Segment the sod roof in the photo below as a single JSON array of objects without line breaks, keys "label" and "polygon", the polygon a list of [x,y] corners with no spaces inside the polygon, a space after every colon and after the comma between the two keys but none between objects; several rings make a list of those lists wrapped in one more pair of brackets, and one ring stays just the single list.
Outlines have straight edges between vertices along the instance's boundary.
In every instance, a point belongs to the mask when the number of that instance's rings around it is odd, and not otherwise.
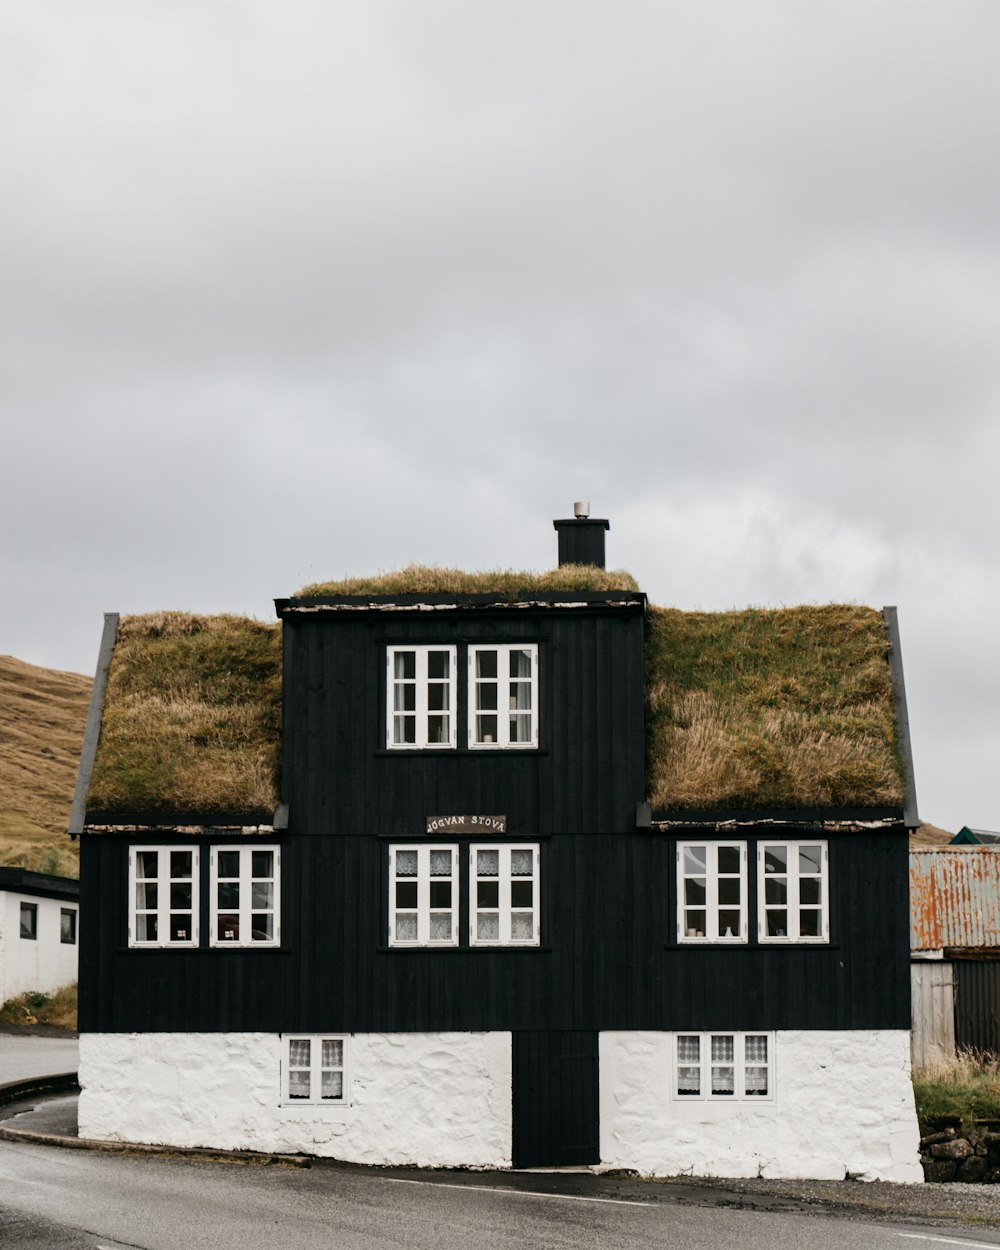
[{"label": "sod roof", "polygon": [[570,592],[638,591],[638,586],[631,574],[622,570],[607,570],[593,566],[568,564],[543,572],[496,570],[472,573],[454,569],[414,565],[403,569],[374,576],[311,584],[296,592],[296,598],[438,594],[495,594],[500,598],[515,601],[527,598],[534,594]]},{"label": "sod roof", "polygon": [[[885,626],[881,612],[853,605],[704,613],[649,607],[646,628],[647,796],[655,811],[840,807],[901,807],[903,790]],[[164,613],[122,619],[113,653],[99,741],[87,802],[88,821],[100,812],[118,818],[179,813],[271,812],[280,800],[280,627],[238,617]],[[492,592],[511,598],[541,591],[635,589],[629,575],[588,569],[587,586],[554,576],[515,574],[471,575],[412,568],[378,578],[308,586],[299,596]]]}]

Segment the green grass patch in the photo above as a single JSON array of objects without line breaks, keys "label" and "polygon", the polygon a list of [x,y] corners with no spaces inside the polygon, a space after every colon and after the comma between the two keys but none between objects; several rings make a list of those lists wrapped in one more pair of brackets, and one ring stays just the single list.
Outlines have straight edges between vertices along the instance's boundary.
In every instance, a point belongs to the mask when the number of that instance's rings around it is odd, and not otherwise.
[{"label": "green grass patch", "polygon": [[512,603],[534,593],[638,591],[638,586],[632,575],[622,570],[609,570],[587,565],[565,565],[543,572],[504,570],[473,572],[430,566],[413,565],[403,569],[374,576],[346,579],[311,584],[296,592],[296,597],[438,594],[494,594]]},{"label": "green grass patch", "polygon": [[922,1124],[933,1116],[958,1115],[964,1122],[978,1120],[1000,1120],[1000,1057],[991,1053],[963,1050],[952,1059],[921,1069],[916,1069],[913,1074],[914,1097],[918,1118]]},{"label": "green grass patch", "polygon": [[40,1024],[72,1030],[77,1028],[77,985],[73,984],[61,988],[49,994],[31,991],[6,1001],[0,1009],[0,1024],[11,1026],[31,1027]]}]

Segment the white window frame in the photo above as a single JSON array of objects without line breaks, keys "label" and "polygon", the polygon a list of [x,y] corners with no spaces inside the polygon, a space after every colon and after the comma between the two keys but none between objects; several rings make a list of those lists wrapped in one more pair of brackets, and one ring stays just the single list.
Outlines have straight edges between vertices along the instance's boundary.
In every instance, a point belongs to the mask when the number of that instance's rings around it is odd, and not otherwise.
[{"label": "white window frame", "polygon": [[[220,948],[267,948],[280,946],[280,909],[281,891],[280,846],[273,844],[252,844],[246,845],[218,844],[210,848],[209,946]],[[232,909],[218,906],[219,873],[218,868],[219,853],[237,853],[239,857],[239,938],[229,939],[219,936],[219,914],[228,914]],[[261,852],[273,853],[273,876],[269,878],[252,878],[252,855]],[[252,914],[270,911],[273,918],[271,939],[253,939]],[[253,884],[255,880],[272,882],[272,908],[253,907]],[[234,880],[226,876],[223,881]]]},{"label": "white window frame", "polygon": [[[145,949],[197,947],[199,942],[200,890],[200,867],[199,846],[134,845],[129,848],[128,944],[130,948]],[[137,861],[139,853],[146,854],[157,853],[157,906],[153,908],[137,907],[137,886],[141,882],[151,883],[155,878],[147,877],[139,878],[137,874]],[[178,909],[171,908],[171,883],[191,881],[191,908]],[[170,918],[172,913],[191,915],[191,932],[188,938],[174,940],[170,938]],[[173,852],[191,855],[191,877],[170,877],[170,856]],[[156,914],[158,936],[156,940],[139,940],[139,916]]]},{"label": "white window frame", "polygon": [[[757,847],[758,873],[758,941],[762,944],[786,944],[790,943],[829,944],[829,868],[828,841],[821,839],[800,838],[792,840],[782,839],[759,840]],[[779,847],[785,850],[788,869],[786,876],[787,887],[786,904],[768,904],[766,896],[766,881],[771,874],[765,872],[766,850]],[[798,849],[807,846],[819,847],[821,851],[820,890],[819,906],[800,903],[800,885],[803,878],[814,879],[816,874],[799,872]],[[820,912],[819,935],[801,935],[800,930],[800,907]],[[767,935],[767,912],[786,909],[787,915],[786,933],[782,935]]]},{"label": "white window frame", "polygon": [[[389,846],[388,899],[389,907],[388,938],[391,947],[410,948],[423,947],[440,948],[457,946],[459,941],[459,846],[455,844],[411,844],[393,845]],[[415,852],[417,856],[417,902],[415,907],[398,908],[396,904],[396,861],[398,852]],[[451,906],[447,908],[431,908],[431,882],[447,879],[442,877],[430,878],[431,851],[450,853],[451,862]],[[431,914],[448,910],[451,914],[451,930],[448,939],[432,939],[430,935]],[[397,938],[396,913],[417,916],[417,936],[415,940]],[[415,880],[408,876],[398,879],[404,881]]]},{"label": "white window frame", "polygon": [[[677,844],[676,864],[677,868],[677,939],[679,943],[711,944],[745,944],[748,940],[747,842],[737,841],[686,840]],[[706,854],[705,876],[706,894],[704,909],[706,913],[705,934],[688,934],[687,910],[703,910],[685,903],[685,882],[703,874],[685,872],[685,854],[686,850],[704,850]],[[718,853],[721,848],[738,850],[740,858],[739,874],[724,874],[724,880],[738,879],[740,884],[740,902],[738,908],[719,903],[719,886]],[[724,932],[720,933],[719,910],[739,911],[738,932],[728,936]]]},{"label": "white window frame", "polygon": [[[539,734],[539,714],[538,645],[529,643],[518,643],[492,644],[470,644],[468,648],[468,745],[471,750],[504,750],[537,749]],[[531,658],[530,695],[531,705],[526,714],[530,716],[530,737],[523,741],[510,741],[510,713],[516,710],[510,706],[512,680],[510,676],[510,655],[516,652],[528,652]],[[479,686],[492,683],[494,679],[480,681],[476,674],[476,657],[484,652],[494,652],[497,656],[497,707],[496,711],[497,727],[496,742],[479,741],[477,734],[477,690]],[[520,685],[521,679],[514,679]]]},{"label": "white window frame", "polygon": [[[386,748],[392,750],[425,750],[454,749],[457,744],[457,647],[453,645],[413,644],[389,645],[386,650]],[[413,714],[415,723],[415,742],[395,742],[394,735],[396,710],[395,699],[397,685],[414,685],[415,695]],[[448,736],[446,741],[429,741],[429,718],[443,713],[429,706],[429,688],[433,686],[445,686],[448,691]],[[431,652],[445,652],[449,657],[449,675],[447,679],[431,679],[428,674],[428,658]],[[410,652],[415,656],[415,676],[412,682],[395,677],[395,659],[397,655]]]},{"label": "white window frame", "polygon": [[[745,1103],[760,1103],[773,1102],[775,1097],[775,1036],[773,1032],[762,1030],[732,1031],[713,1030],[704,1032],[690,1031],[679,1031],[672,1036],[671,1099],[682,1102]],[[734,1093],[713,1092],[713,1068],[731,1065],[712,1061],[712,1038],[733,1039]],[[699,1089],[697,1093],[680,1093],[680,1068],[690,1069],[695,1066],[699,1067]],[[761,1068],[766,1069],[767,1092],[763,1094],[747,1092],[748,1073]],[[681,1061],[679,1056],[681,1039],[697,1038],[699,1042],[699,1057],[697,1065],[689,1060]],[[748,1040],[762,1038],[766,1041],[766,1061],[762,1063],[757,1058],[747,1059]]]},{"label": "white window frame", "polygon": [[[471,946],[538,946],[540,939],[540,846],[532,843],[488,844],[471,843],[469,847],[469,941]],[[523,877],[512,878],[511,859],[514,851],[530,852],[532,856],[532,904],[530,908],[512,905],[512,883],[527,879]],[[499,873],[497,878],[478,875],[478,855],[479,851],[497,851],[499,858]],[[477,937],[479,912],[497,913],[499,934],[494,938]],[[496,880],[498,887],[498,907],[478,905],[478,882]],[[532,932],[530,938],[512,937],[512,913],[525,914],[530,911],[532,918]]]},{"label": "white window frame", "polygon": [[[350,1107],[350,1036],[346,1034],[282,1034],[281,1087],[281,1104],[287,1106],[320,1106],[329,1108]],[[322,1075],[323,1071],[340,1071],[342,1075],[342,1092],[340,1097],[323,1097],[322,1092]],[[308,1070],[299,1066],[293,1067],[291,1061],[291,1043],[310,1042],[310,1062]],[[291,1072],[309,1071],[310,1088],[308,1097],[293,1096],[290,1089]],[[324,1067],[322,1063],[323,1042],[340,1042],[342,1046],[342,1064]]]}]

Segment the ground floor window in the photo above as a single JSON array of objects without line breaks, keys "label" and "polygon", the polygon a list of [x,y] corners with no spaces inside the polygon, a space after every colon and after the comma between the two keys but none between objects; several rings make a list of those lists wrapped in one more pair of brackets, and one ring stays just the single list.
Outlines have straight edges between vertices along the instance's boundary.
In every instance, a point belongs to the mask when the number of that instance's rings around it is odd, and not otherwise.
[{"label": "ground floor window", "polygon": [[348,1101],[347,1037],[342,1036],[289,1036],[284,1039],[284,1055],[282,1091],[282,1101],[289,1104],[301,1103],[346,1105]]},{"label": "ground floor window", "polygon": [[677,1033],[674,1040],[673,1097],[684,1100],[699,1099],[731,1101],[772,1098],[773,1094],[773,1064],[774,1036],[768,1033],[709,1033]]},{"label": "ground floor window", "polygon": [[60,939],[63,944],[76,944],[77,938],[77,913],[75,909],[69,908],[62,908],[60,912]]},{"label": "ground floor window", "polygon": [[37,940],[37,905],[30,903],[20,903],[20,938],[28,940]]}]

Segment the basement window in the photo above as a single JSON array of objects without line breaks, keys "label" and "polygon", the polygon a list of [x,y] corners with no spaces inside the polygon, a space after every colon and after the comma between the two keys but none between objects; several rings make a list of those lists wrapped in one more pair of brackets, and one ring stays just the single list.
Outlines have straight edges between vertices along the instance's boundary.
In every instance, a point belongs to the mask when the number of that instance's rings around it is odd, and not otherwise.
[{"label": "basement window", "polygon": [[803,942],[824,943],[829,941],[828,870],[828,846],[826,842],[769,841],[758,843],[758,881],[759,941],[763,943]]},{"label": "basement window", "polygon": [[452,646],[391,647],[387,648],[387,691],[386,744],[389,749],[429,749],[452,748],[456,747],[455,700],[456,678],[456,648]]},{"label": "basement window", "polygon": [[348,1105],[348,1038],[344,1036],[314,1036],[297,1035],[285,1037],[282,1090],[282,1101],[286,1104]]},{"label": "basement window", "polygon": [[149,948],[173,946],[196,946],[198,942],[198,850],[172,847],[134,847],[129,849],[129,946]]},{"label": "basement window", "polygon": [[21,902],[20,907],[20,938],[27,940],[37,940],[37,904]]},{"label": "basement window", "polygon": [[537,690],[538,649],[536,645],[505,645],[487,647],[469,646],[469,746],[476,748],[536,748],[538,744]]},{"label": "basement window", "polygon": [[679,942],[722,942],[743,943],[747,942],[747,843],[683,842],[677,846],[677,885],[678,889],[677,920]]},{"label": "basement window", "polygon": [[242,846],[238,847],[218,846],[211,849],[211,901],[210,946],[276,946],[280,940],[279,895],[280,889],[280,852],[278,847]]},{"label": "basement window", "polygon": [[420,845],[416,846],[390,846],[389,854],[389,946],[456,946],[458,942],[458,846],[434,846]]},{"label": "basement window", "polygon": [[472,845],[470,849],[470,945],[539,945],[539,845],[505,845],[490,846]]},{"label": "basement window", "polygon": [[674,1040],[674,1077],[671,1096],[679,1100],[705,1100],[730,1102],[773,1098],[773,1061],[774,1039],[771,1033],[678,1033]]}]

